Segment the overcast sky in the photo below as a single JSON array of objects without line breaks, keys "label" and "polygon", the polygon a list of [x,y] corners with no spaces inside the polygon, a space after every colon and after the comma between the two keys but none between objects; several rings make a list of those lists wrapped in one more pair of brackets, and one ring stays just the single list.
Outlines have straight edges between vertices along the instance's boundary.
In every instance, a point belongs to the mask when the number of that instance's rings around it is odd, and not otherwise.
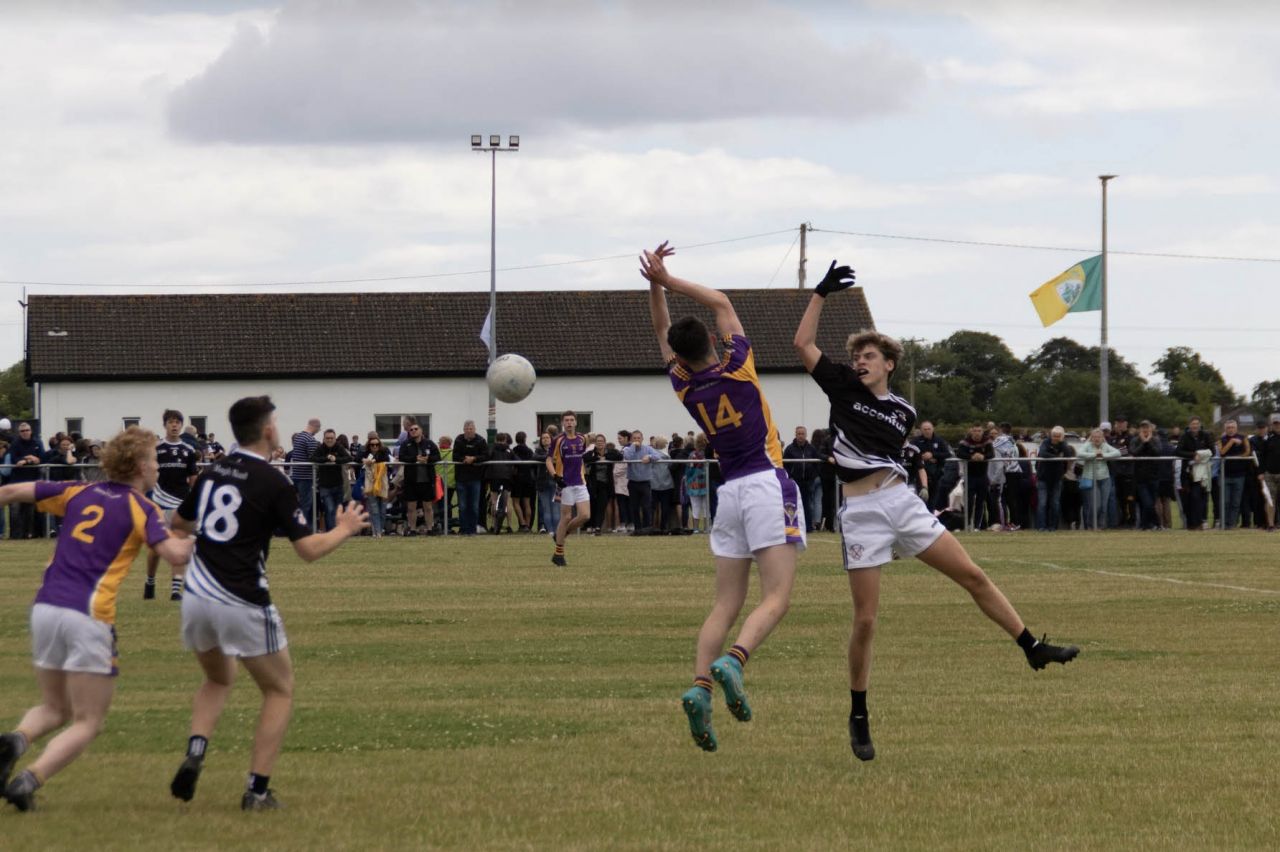
[{"label": "overcast sky", "polygon": [[[470,133],[520,134],[521,151],[497,156],[499,268],[587,262],[499,272],[499,289],[638,288],[632,254],[665,238],[688,248],[671,262],[676,273],[719,287],[796,287],[796,227],[806,220],[819,230],[808,238],[811,284],[834,257],[855,266],[881,331],[935,341],[962,327],[997,332],[1020,357],[1055,335],[1098,344],[1099,314],[1076,314],[1042,330],[1027,295],[1032,289],[1100,248],[1100,173],[1119,174],[1110,189],[1110,247],[1118,251],[1279,259],[1280,15],[1247,3],[1079,2],[1052,7],[1009,0],[832,2],[407,2],[30,2],[0,6],[0,280],[85,285],[31,285],[35,293],[209,292],[249,284],[259,291],[413,289],[488,289],[490,161],[468,149]],[[1246,396],[1257,382],[1280,378],[1280,263],[1116,255],[1110,257],[1111,344],[1145,372],[1168,345],[1194,346]],[[22,358],[20,285],[0,283],[0,362]],[[1081,249],[1065,252],[885,238],[871,234]],[[401,276],[407,280],[347,284],[308,283]],[[165,330],[138,328],[163,346]]]}]

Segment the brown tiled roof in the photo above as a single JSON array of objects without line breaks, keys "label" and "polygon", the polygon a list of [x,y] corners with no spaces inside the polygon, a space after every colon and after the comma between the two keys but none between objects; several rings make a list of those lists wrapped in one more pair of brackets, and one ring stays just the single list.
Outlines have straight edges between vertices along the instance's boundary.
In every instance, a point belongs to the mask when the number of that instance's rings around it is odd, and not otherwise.
[{"label": "brown tiled roof", "polygon": [[[349,293],[99,296],[30,296],[28,311],[28,377],[35,382],[107,379],[382,376],[386,377],[467,376],[484,374],[488,352],[478,336],[488,309],[488,292],[456,293]],[[650,324],[647,290],[508,292],[498,293],[498,352],[517,352],[529,358],[541,375],[651,372],[663,366]],[[760,371],[793,371],[801,369],[790,342],[811,293],[797,289],[744,289],[727,291],[752,342]],[[839,352],[849,331],[874,326],[862,289],[831,299],[824,312],[818,344],[827,352]],[[710,322],[710,314],[683,297],[672,296],[669,305],[673,319],[692,312]]]}]

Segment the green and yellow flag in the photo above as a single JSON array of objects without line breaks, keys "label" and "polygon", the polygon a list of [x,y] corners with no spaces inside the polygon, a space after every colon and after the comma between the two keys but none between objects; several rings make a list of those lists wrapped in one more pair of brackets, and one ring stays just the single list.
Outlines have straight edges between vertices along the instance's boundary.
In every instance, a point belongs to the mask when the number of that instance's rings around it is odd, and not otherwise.
[{"label": "green and yellow flag", "polygon": [[1043,325],[1047,327],[1061,319],[1068,313],[1102,310],[1101,254],[1082,261],[1041,286],[1031,293],[1030,297]]}]

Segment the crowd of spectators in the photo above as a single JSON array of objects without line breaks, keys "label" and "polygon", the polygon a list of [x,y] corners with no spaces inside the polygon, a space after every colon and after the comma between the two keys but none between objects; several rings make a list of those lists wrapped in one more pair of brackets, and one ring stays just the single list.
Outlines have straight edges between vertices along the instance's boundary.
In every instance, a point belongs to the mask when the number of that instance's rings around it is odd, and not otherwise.
[{"label": "crowd of spectators", "polygon": [[1056,426],[1041,434],[1015,433],[1009,424],[974,424],[953,448],[926,420],[912,438],[914,457],[928,481],[921,498],[957,525],[979,530],[1139,529],[1156,530],[1174,529],[1177,517],[1187,530],[1254,528],[1275,531],[1275,507],[1280,496],[1280,413],[1256,424],[1256,434],[1245,436],[1234,419],[1226,420],[1217,439],[1204,428],[1199,418],[1191,418],[1185,430],[1177,425],[1166,431],[1147,419],[1132,424],[1121,414],[1080,438]]},{"label": "crowd of spectators", "polygon": [[[912,437],[905,458],[911,482],[931,508],[952,526],[982,530],[1173,529],[1176,505],[1184,529],[1201,530],[1213,526],[1275,529],[1275,506],[1280,497],[1280,417],[1277,413],[1247,436],[1229,419],[1216,439],[1197,418],[1167,431],[1146,420],[1131,424],[1123,415],[1079,437],[1057,426],[1037,435],[1014,431],[1009,424],[974,424],[953,447],[925,420]],[[367,505],[372,535],[433,536],[446,530],[463,534],[544,533],[555,529],[560,513],[558,491],[545,463],[557,430],[553,425],[530,442],[526,433],[498,433],[492,446],[469,420],[458,435],[430,438],[413,417],[405,417],[397,439],[343,434],[310,419],[272,459],[294,481],[307,522],[324,529],[333,526],[337,506],[354,499]],[[709,530],[721,476],[704,434],[647,435],[626,428],[613,435],[590,433],[584,469],[591,504],[586,532],[645,535],[703,533]],[[98,478],[99,441],[59,432],[42,443],[27,422],[0,429],[0,482]],[[797,484],[809,530],[833,530],[839,492],[830,436],[799,426],[782,451],[785,469]],[[56,523],[25,503],[0,514],[0,537],[33,538],[56,532]],[[182,435],[207,464],[227,452],[212,433],[200,436],[190,425]]]}]

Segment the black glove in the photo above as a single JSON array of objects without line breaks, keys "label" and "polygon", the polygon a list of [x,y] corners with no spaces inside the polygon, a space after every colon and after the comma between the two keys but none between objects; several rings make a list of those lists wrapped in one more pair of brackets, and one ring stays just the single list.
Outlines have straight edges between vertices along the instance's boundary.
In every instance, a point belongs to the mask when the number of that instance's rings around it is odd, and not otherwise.
[{"label": "black glove", "polygon": [[828,295],[847,289],[855,285],[855,272],[850,266],[835,266],[837,261],[833,260],[829,269],[824,277],[815,288],[815,294],[824,298]]},{"label": "black glove", "polygon": [[565,478],[562,476],[555,476],[554,481],[558,489],[563,490],[567,485]]}]

